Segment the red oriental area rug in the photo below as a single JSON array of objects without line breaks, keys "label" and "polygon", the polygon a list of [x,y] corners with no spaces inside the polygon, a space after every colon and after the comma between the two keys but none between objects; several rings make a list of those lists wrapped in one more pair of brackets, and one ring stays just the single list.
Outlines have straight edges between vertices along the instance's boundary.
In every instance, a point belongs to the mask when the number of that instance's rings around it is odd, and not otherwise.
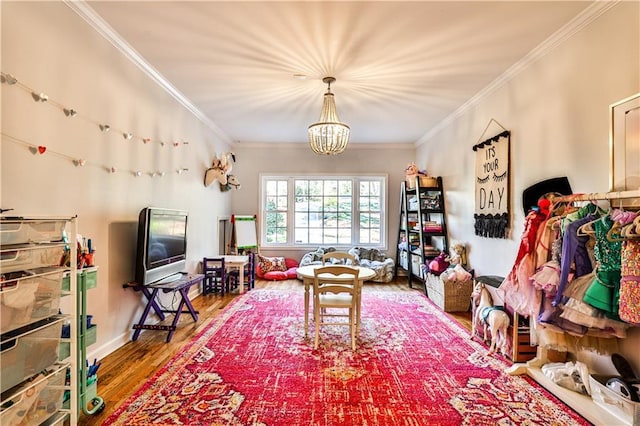
[{"label": "red oriental area rug", "polygon": [[365,286],[362,301],[362,327],[357,352],[351,352],[346,327],[323,327],[320,349],[314,351],[312,339],[305,339],[303,328],[303,293],[272,289],[253,290],[236,299],[178,355],[130,397],[102,424],[111,425],[185,424],[190,425],[390,425],[589,425],[586,421],[528,378],[508,375],[502,371],[509,365],[501,358],[485,356],[487,348],[468,338],[469,333],[443,313],[420,292],[380,290],[373,286]]}]

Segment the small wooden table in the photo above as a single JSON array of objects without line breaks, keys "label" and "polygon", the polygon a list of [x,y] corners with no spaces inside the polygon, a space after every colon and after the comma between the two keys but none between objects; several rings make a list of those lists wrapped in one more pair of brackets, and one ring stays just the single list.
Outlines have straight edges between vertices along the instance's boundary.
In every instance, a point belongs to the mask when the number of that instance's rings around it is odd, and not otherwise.
[{"label": "small wooden table", "polygon": [[[305,296],[304,336],[308,337],[309,304],[310,298],[310,288],[313,287],[314,277],[315,279],[314,270],[315,269],[323,266],[321,265],[310,265],[306,266],[300,267],[297,270],[297,277],[304,282]],[[364,281],[374,278],[376,274],[374,270],[365,267],[353,266],[359,270],[358,276],[359,286],[357,293],[359,299],[361,294],[361,289]],[[360,321],[360,299],[357,303],[357,307],[356,322],[359,328]],[[322,279],[329,282],[333,276],[328,275]]]},{"label": "small wooden table", "polygon": [[239,293],[243,293],[244,287],[244,267],[249,261],[249,256],[245,255],[225,255],[220,257],[225,258],[225,269],[233,268],[237,268],[239,272],[238,281],[238,289]]}]

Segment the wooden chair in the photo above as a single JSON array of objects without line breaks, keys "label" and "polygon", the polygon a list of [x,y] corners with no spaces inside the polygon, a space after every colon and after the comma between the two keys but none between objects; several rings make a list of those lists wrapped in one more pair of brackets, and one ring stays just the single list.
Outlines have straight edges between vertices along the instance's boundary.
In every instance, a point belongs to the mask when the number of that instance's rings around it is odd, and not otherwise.
[{"label": "wooden chair", "polygon": [[[349,326],[352,350],[356,351],[356,340],[357,316],[359,299],[358,295],[359,287],[358,276],[359,272],[356,268],[340,265],[336,266],[327,266],[319,267],[314,270],[314,311],[315,335],[314,348],[318,349],[320,328],[321,325],[334,325]],[[335,317],[348,318],[348,322],[342,322],[326,321],[326,319]],[[347,310],[347,313],[335,313],[336,309]]]},{"label": "wooden chair", "polygon": [[202,294],[205,295],[211,293],[219,292],[223,296],[227,290],[228,292],[228,279],[225,267],[225,259],[222,257],[204,257],[202,261],[202,273],[205,275],[202,283]]},{"label": "wooden chair", "polygon": [[[247,286],[247,290],[251,290],[255,287],[256,255],[254,252],[247,252],[248,259],[249,259],[244,271],[244,276],[245,282],[242,284]],[[236,288],[238,287],[239,274],[239,270],[232,270],[227,273],[228,285],[229,289]]]},{"label": "wooden chair", "polygon": [[327,263],[331,264],[335,264],[332,262],[326,262],[330,259],[336,259],[342,262],[338,264],[350,266],[355,266],[355,257],[347,252],[341,252],[335,251],[333,252],[325,253],[322,257],[322,264],[324,267]]}]

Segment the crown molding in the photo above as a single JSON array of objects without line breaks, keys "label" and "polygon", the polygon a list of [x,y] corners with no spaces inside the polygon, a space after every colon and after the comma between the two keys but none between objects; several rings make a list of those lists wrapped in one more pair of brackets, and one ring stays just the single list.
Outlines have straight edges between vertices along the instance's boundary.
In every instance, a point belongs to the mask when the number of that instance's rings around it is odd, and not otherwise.
[{"label": "crown molding", "polygon": [[517,75],[524,70],[590,24],[622,0],[597,0],[570,21],[509,68],[506,71],[431,129],[415,143],[416,147],[422,145],[443,129],[451,124],[473,106],[477,104],[483,99],[503,86]]},{"label": "crown molding", "polygon": [[130,45],[105,21],[95,12],[85,0],[62,0],[66,5],[82,18],[95,30],[115,47],[126,57],[142,70],[148,77],[174,98],[192,114],[218,136],[222,141],[228,145],[233,145],[232,139],[222,130],[159,72],[145,60],[143,56],[139,53]]}]

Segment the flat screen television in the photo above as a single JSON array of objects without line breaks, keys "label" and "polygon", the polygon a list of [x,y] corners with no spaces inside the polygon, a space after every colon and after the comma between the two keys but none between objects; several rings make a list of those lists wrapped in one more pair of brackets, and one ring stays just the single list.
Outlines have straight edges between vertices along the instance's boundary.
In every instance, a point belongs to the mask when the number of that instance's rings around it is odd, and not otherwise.
[{"label": "flat screen television", "polygon": [[187,250],[187,231],[188,213],[184,211],[149,207],[141,210],[139,215],[136,266],[136,283],[144,285],[149,285],[177,275],[185,270]]}]

